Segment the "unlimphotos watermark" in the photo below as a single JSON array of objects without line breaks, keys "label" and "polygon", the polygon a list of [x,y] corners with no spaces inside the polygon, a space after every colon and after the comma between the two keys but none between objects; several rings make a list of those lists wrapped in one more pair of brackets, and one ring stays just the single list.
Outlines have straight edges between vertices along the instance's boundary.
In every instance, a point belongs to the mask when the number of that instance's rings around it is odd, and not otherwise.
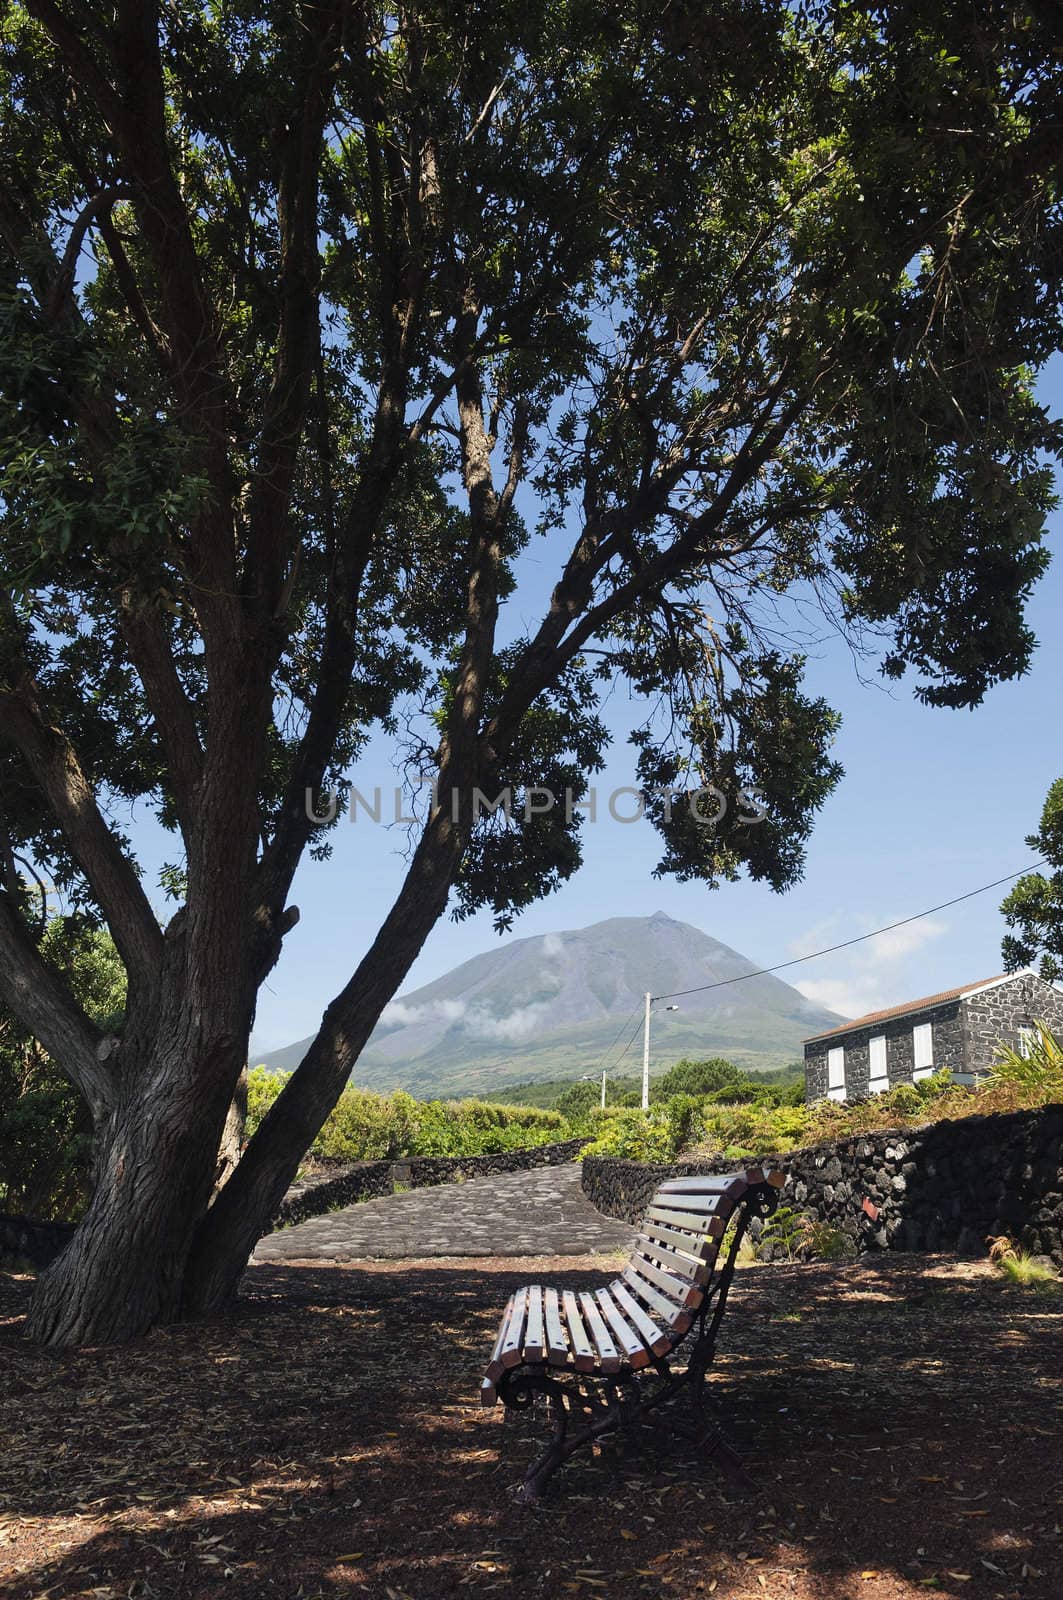
[{"label": "unlimphotos watermark", "polygon": [[[580,795],[568,787],[559,794],[545,785],[525,784],[520,786],[508,785],[492,796],[474,787],[470,798],[473,823],[485,816],[502,815],[508,822],[519,816],[525,823],[562,808],[567,824],[578,814],[592,824],[607,816],[614,822],[625,824],[641,821],[651,800],[658,800],[664,822],[671,823],[676,806],[685,806],[696,825],[716,828],[734,807],[738,824],[752,826],[765,820],[769,810],[753,789],[740,788],[732,802],[720,787],[712,784],[693,788],[669,785],[645,789],[624,785],[601,794],[593,784]],[[406,812],[406,791],[399,785],[386,792],[377,784],[367,795],[352,785],[343,792],[334,788],[317,795],[308,787],[304,793],[307,819],[323,826],[335,822],[343,806],[352,825],[361,819],[376,824],[416,824],[419,819]],[[469,798],[467,791],[455,788],[449,794],[450,813],[456,823],[461,818]],[[433,813],[446,801],[436,778],[426,774],[421,783],[431,785]]]}]

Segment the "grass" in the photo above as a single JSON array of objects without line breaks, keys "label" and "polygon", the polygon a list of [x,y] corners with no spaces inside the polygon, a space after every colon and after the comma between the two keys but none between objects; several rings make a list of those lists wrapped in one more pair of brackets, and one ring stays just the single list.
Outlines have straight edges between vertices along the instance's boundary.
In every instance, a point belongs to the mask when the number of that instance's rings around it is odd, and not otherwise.
[{"label": "grass", "polygon": [[988,1240],[990,1258],[995,1270],[1001,1277],[1018,1286],[1040,1290],[1051,1290],[1063,1287],[1063,1281],[1053,1266],[1018,1244],[1007,1235]]}]

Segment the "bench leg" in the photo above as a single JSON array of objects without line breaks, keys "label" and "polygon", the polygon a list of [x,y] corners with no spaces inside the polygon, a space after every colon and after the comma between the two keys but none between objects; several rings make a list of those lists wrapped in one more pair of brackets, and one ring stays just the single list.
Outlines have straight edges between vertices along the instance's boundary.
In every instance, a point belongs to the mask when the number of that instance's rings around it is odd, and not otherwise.
[{"label": "bench leg", "polygon": [[730,1483],[748,1493],[758,1493],[758,1485],[745,1466],[740,1456],[726,1440],[714,1422],[706,1417],[704,1403],[692,1397],[691,1408],[697,1420],[691,1421],[677,1414],[670,1408],[662,1412],[662,1418],[672,1430],[693,1443],[699,1452],[707,1456]]},{"label": "bench leg", "polygon": [[[505,1387],[503,1398],[506,1405],[519,1410],[530,1406],[536,1393],[543,1393],[548,1397],[553,1425],[553,1433],[550,1442],[528,1470],[516,1496],[519,1503],[530,1505],[540,1500],[554,1472],[579,1449],[621,1425],[621,1403],[615,1385],[608,1385],[604,1402],[593,1395],[584,1396],[543,1375],[528,1373],[514,1377]],[[575,1401],[597,1413],[590,1422],[572,1430]]]}]

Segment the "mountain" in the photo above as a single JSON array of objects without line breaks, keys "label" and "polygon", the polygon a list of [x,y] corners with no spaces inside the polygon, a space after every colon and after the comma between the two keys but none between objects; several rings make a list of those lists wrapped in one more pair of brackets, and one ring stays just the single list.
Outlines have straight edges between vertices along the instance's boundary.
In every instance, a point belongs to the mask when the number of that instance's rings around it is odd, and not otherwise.
[{"label": "mountain", "polygon": [[[757,963],[694,927],[659,912],[649,918],[614,917],[582,929],[512,940],[465,962],[446,975],[390,1003],[357,1064],[353,1080],[377,1091],[400,1087],[420,1097],[485,1095],[508,1084],[543,1078],[574,1078],[605,1066],[628,1072],[641,1070],[643,995],[702,989],[675,999],[676,1011],[655,1010],[651,1034],[651,1071],[663,1071],[680,1057],[724,1056],[743,1068],[768,1070],[801,1058],[801,1039],[843,1021],[770,974],[729,984],[725,981],[756,970]],[[272,1070],[289,1070],[298,1064],[310,1040],[303,1040],[259,1059]]]}]

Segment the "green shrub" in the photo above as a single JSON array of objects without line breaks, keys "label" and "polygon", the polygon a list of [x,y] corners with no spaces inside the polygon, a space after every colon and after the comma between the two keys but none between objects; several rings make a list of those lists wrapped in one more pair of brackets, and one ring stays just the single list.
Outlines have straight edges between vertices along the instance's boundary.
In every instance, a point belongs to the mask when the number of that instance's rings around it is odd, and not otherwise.
[{"label": "green shrub", "polygon": [[290,1073],[271,1073],[264,1065],[260,1064],[249,1070],[247,1082],[247,1108],[245,1126],[246,1137],[250,1139],[258,1128],[289,1077]]},{"label": "green shrub", "polygon": [[473,1156],[561,1141],[573,1136],[569,1125],[559,1112],[532,1107],[510,1106],[475,1100],[411,1102],[416,1108],[408,1153],[417,1156]]},{"label": "green shrub", "polygon": [[1063,1099],[1063,1046],[1043,1020],[1034,1023],[1035,1032],[1026,1056],[1004,1044],[998,1045],[997,1056],[991,1071],[991,1080],[996,1083],[1015,1087],[1022,1095],[1043,1095],[1048,1099]]},{"label": "green shrub", "polygon": [[[464,1157],[562,1141],[573,1135],[568,1123],[557,1111],[524,1106],[499,1105],[478,1100],[421,1102],[400,1090],[384,1095],[348,1085],[311,1148],[313,1154],[350,1161],[420,1156]],[[248,1074],[247,1137],[251,1137],[286,1083],[286,1074],[271,1074],[260,1065]]]},{"label": "green shrub", "polygon": [[312,1147],[315,1154],[348,1160],[370,1160],[393,1159],[409,1152],[415,1132],[417,1103],[402,1091],[386,1096],[348,1086],[343,1092]]},{"label": "green shrub", "polygon": [[722,1057],[701,1061],[684,1059],[679,1061],[667,1072],[650,1081],[650,1104],[663,1102],[677,1095],[700,1098],[712,1093],[736,1086],[743,1080],[739,1068]]},{"label": "green shrub", "polygon": [[807,1248],[809,1219],[789,1206],[780,1204],[766,1223],[757,1245],[758,1255],[763,1258],[776,1258],[780,1253],[788,1261],[797,1261]]},{"label": "green shrub", "polygon": [[670,1161],[675,1154],[665,1109],[652,1107],[647,1111],[636,1109],[621,1109],[606,1121],[594,1142],[584,1150],[584,1155],[598,1155],[651,1162]]},{"label": "green shrub", "polygon": [[678,1154],[692,1146],[704,1137],[706,1131],[702,1101],[689,1094],[679,1094],[669,1099],[666,1105],[667,1130],[672,1152]]}]

